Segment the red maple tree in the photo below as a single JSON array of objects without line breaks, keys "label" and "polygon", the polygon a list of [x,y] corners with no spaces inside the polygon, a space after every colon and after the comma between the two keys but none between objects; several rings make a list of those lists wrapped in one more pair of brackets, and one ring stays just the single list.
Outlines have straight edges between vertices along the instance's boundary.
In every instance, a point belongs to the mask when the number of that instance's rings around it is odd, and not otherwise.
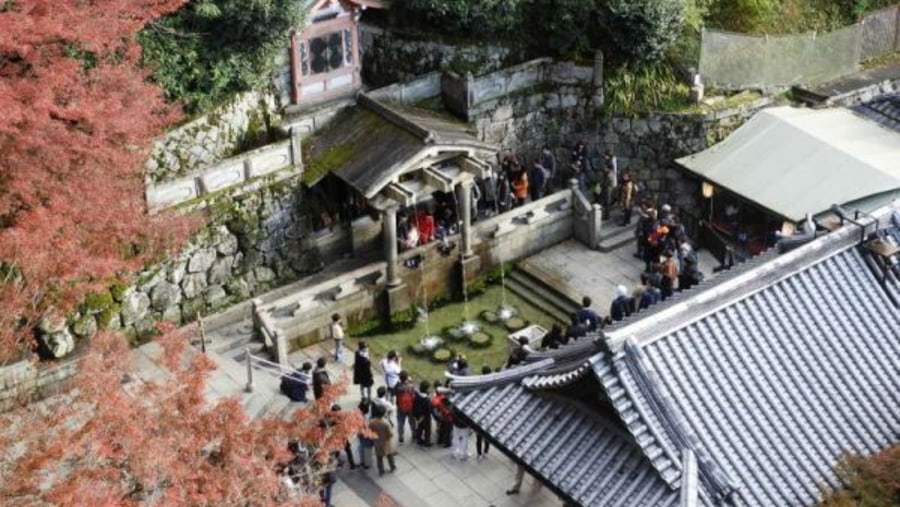
[{"label": "red maple tree", "polygon": [[178,107],[166,103],[161,90],[147,80],[148,70],[139,68],[140,49],[134,34],[149,21],[179,8],[186,0],[9,0],[0,3],[0,258],[0,363],[16,358],[30,343],[32,325],[50,310],[65,316],[88,292],[102,287],[178,246],[194,224],[192,220],[167,214],[151,216],[145,212],[143,166],[151,140],[178,117]]},{"label": "red maple tree", "polygon": [[[324,397],[295,412],[290,420],[273,417],[249,421],[236,398],[225,398],[211,404],[204,399],[204,384],[213,367],[209,358],[186,346],[183,332],[168,332],[160,342],[164,351],[160,362],[171,375],[158,383],[141,381],[135,375],[131,353],[124,338],[104,331],[94,338],[69,391],[0,416],[0,497],[13,504],[96,505],[132,505],[148,503],[159,505],[273,505],[282,504],[321,505],[317,495],[324,468],[331,456],[364,429],[359,410],[330,411],[331,406],[344,387],[340,383],[328,388]],[[315,452],[309,463],[312,472],[304,478],[306,488],[296,497],[287,497],[279,467],[291,458],[286,444],[293,439],[312,447]],[[320,424],[327,418],[332,424]]]}]

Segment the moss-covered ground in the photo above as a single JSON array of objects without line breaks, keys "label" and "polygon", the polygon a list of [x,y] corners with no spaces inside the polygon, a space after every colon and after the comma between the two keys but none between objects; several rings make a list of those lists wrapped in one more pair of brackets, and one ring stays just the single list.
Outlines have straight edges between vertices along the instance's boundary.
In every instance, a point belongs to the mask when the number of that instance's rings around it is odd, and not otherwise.
[{"label": "moss-covered ground", "polygon": [[[469,310],[470,320],[476,321],[483,330],[492,337],[490,346],[485,348],[473,348],[465,339],[455,341],[443,332],[446,328],[458,326],[464,319],[464,303],[451,303],[430,312],[427,325],[421,318],[411,329],[390,333],[373,335],[365,338],[369,345],[374,365],[378,364],[390,349],[397,350],[403,356],[403,369],[407,370],[417,381],[424,379],[431,381],[442,379],[447,365],[436,363],[426,356],[415,355],[410,348],[427,334],[440,335],[445,341],[445,347],[456,353],[461,353],[466,356],[472,373],[479,373],[485,364],[495,370],[504,364],[508,356],[506,337],[509,331],[502,325],[488,323],[479,316],[485,310],[496,310],[503,300],[502,290],[499,285],[491,285],[481,294],[469,302]],[[538,308],[526,302],[518,296],[507,290],[506,295],[507,304],[517,309],[521,318],[530,323],[540,324],[548,330],[555,320]],[[349,345],[355,350],[357,340],[352,338]]]}]

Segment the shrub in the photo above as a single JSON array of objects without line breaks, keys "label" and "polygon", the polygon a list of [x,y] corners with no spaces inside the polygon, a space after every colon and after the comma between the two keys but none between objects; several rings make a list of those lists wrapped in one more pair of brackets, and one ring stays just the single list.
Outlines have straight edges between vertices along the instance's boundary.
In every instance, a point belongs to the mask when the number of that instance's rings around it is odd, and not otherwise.
[{"label": "shrub", "polygon": [[234,94],[267,84],[274,68],[274,57],[288,48],[290,31],[301,24],[305,12],[295,0],[197,0],[188,4],[173,15],[151,23],[139,34],[145,64],[154,68],[153,79],[163,87],[170,99],[182,101],[189,112],[201,112],[220,104]]},{"label": "shrub", "polygon": [[675,42],[682,30],[685,21],[683,0],[608,0],[607,5],[607,26],[618,51],[626,60],[638,62],[659,60],[664,56],[667,49]]},{"label": "shrub", "polygon": [[402,16],[412,20],[424,19],[428,23],[448,33],[465,33],[498,35],[499,34],[509,34],[522,28],[523,0],[405,0],[407,1],[394,3],[396,11]]},{"label": "shrub", "polygon": [[438,363],[445,363],[449,361],[452,356],[452,352],[448,349],[444,348],[441,348],[434,351],[432,355],[432,361]]},{"label": "shrub", "polygon": [[490,346],[492,341],[492,336],[487,333],[483,332],[475,332],[469,339],[469,344],[474,348],[486,348]]}]

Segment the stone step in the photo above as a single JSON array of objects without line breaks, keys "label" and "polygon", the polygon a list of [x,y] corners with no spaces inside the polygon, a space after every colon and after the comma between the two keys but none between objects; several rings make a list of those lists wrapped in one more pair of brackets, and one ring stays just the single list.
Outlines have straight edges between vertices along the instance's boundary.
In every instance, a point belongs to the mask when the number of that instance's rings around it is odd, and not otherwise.
[{"label": "stone step", "polygon": [[525,269],[517,268],[511,272],[509,278],[518,282],[532,290],[543,299],[561,311],[569,315],[573,313],[579,309],[581,305],[576,301],[563,292],[554,287],[547,278],[543,277],[540,273],[533,273]]},{"label": "stone step", "polygon": [[634,230],[635,225],[633,219],[631,224],[624,226],[620,225],[620,219],[612,219],[604,223],[601,229],[597,247],[597,251],[607,253],[622,247],[635,241]]},{"label": "stone step", "polygon": [[571,321],[571,316],[537,294],[533,286],[525,284],[515,279],[507,278],[507,288],[529,302],[536,306],[549,315],[555,320],[561,323],[566,324]]}]

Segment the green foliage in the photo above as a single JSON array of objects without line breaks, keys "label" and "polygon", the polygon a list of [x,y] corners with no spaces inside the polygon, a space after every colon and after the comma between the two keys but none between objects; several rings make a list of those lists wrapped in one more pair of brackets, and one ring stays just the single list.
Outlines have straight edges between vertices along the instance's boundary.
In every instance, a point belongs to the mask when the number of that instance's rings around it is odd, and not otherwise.
[{"label": "green foliage", "polygon": [[524,16],[527,29],[523,28],[529,36],[529,42],[536,51],[557,55],[572,56],[587,54],[600,45],[599,16],[601,2],[597,0],[554,0],[550,1],[532,1],[527,4]]},{"label": "green foliage", "polygon": [[771,34],[795,33],[815,30],[831,30],[854,23],[864,14],[892,4],[897,0],[714,0],[707,5],[706,26],[744,33]]},{"label": "green foliage", "polygon": [[154,67],[153,79],[165,88],[169,99],[182,101],[189,112],[200,112],[222,103],[235,93],[248,90],[266,83],[272,74],[276,55],[288,48],[290,31],[300,25],[305,14],[296,0],[195,0],[174,14],[150,24],[139,34],[145,64]]},{"label": "green foliage", "polygon": [[627,60],[636,62],[655,61],[662,58],[681,32],[685,22],[685,6],[683,0],[608,0],[606,6],[608,13],[608,29],[616,45],[617,52]]},{"label": "green foliage", "polygon": [[470,336],[468,341],[470,346],[474,348],[486,348],[490,346],[492,341],[492,336],[485,332],[478,332]]},{"label": "green foliage", "polygon": [[449,361],[453,354],[451,350],[443,348],[438,348],[440,349],[435,350],[432,356],[432,360],[437,363],[445,363]]},{"label": "green foliage", "polygon": [[112,295],[109,291],[89,293],[81,304],[78,309],[81,314],[86,315],[91,315],[96,314],[108,309],[113,306],[115,302]]},{"label": "green foliage", "polygon": [[679,80],[672,68],[665,62],[646,63],[636,68],[626,65],[608,70],[605,75],[605,93],[604,112],[609,115],[630,116],[657,110],[673,110],[687,107],[690,89],[687,84]]},{"label": "green foliage", "polygon": [[490,35],[494,36],[513,33],[522,27],[524,0],[408,0],[393,4],[400,17],[409,20],[422,21],[449,33],[470,33],[474,35]]}]

